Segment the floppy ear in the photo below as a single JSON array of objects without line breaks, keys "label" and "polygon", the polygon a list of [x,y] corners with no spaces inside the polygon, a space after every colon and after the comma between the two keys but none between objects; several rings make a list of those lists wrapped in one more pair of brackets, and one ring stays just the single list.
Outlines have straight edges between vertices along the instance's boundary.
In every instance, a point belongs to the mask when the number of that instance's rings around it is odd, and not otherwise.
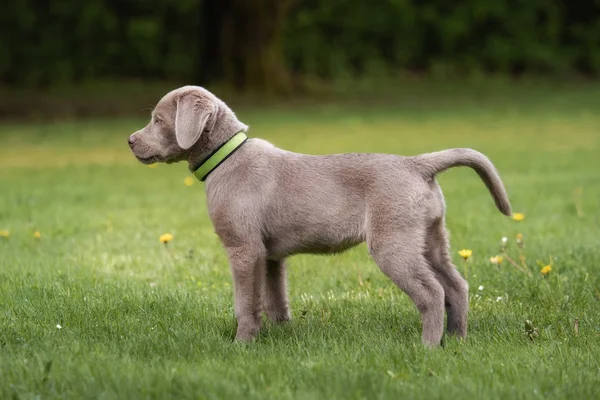
[{"label": "floppy ear", "polygon": [[[207,124],[211,125],[209,129],[213,128],[217,118],[218,107],[213,101],[209,105],[202,101],[200,97],[194,94],[188,94],[181,97],[177,102],[177,109],[175,121],[175,132],[178,145],[185,150],[191,148],[199,139],[203,131],[207,128]],[[213,120],[209,123],[209,119]]]}]

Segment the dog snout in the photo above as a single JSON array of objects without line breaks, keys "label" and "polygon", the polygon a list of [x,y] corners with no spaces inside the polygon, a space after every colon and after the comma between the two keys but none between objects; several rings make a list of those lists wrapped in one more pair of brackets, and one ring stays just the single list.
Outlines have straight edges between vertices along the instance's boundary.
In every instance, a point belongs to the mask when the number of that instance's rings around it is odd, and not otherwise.
[{"label": "dog snout", "polygon": [[128,144],[131,146],[135,143],[136,139],[136,138],[135,134],[133,134],[129,136],[128,140]]}]

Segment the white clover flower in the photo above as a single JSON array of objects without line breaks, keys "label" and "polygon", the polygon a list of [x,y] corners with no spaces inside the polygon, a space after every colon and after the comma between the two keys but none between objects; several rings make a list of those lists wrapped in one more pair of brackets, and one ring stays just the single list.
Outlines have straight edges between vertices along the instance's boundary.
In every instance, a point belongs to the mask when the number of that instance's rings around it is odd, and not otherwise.
[{"label": "white clover flower", "polygon": [[483,284],[482,286],[481,284],[478,288],[479,291],[482,291],[484,288]]},{"label": "white clover flower", "polygon": [[56,328],[60,330],[61,328],[62,330],[62,327],[59,323],[58,325],[57,323]]}]

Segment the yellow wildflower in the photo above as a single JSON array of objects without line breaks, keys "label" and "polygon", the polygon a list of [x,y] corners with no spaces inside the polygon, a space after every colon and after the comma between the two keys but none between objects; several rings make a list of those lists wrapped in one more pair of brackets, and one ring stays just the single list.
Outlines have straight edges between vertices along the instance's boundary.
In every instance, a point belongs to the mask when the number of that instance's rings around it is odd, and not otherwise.
[{"label": "yellow wildflower", "polygon": [[540,271],[541,274],[543,275],[547,275],[552,269],[551,265],[545,265]]},{"label": "yellow wildflower", "polygon": [[503,257],[499,255],[495,256],[490,258],[490,262],[495,265],[500,265],[502,263],[503,259]]},{"label": "yellow wildflower", "polygon": [[7,238],[10,236],[10,232],[7,230],[0,230],[0,237],[4,237]]},{"label": "yellow wildflower", "polygon": [[37,231],[33,234],[34,238],[39,239],[41,238],[41,233],[38,231]]},{"label": "yellow wildflower", "polygon": [[159,239],[161,243],[167,244],[169,242],[173,239],[173,235],[169,233],[164,233],[166,234],[162,234]]},{"label": "yellow wildflower", "polygon": [[472,256],[472,250],[468,249],[463,249],[459,251],[458,254],[466,260]]},{"label": "yellow wildflower", "polygon": [[184,185],[190,187],[188,186],[192,186],[194,184],[195,180],[193,177],[189,176],[187,176],[184,180]]},{"label": "yellow wildflower", "polygon": [[151,168],[156,168],[157,166],[157,165],[155,162],[154,164],[150,164],[146,167]]},{"label": "yellow wildflower", "polygon": [[522,213],[515,213],[512,215],[512,219],[516,221],[523,221],[525,219],[525,215]]},{"label": "yellow wildflower", "polygon": [[523,236],[521,233],[518,233],[516,236],[516,242],[517,246],[521,249],[523,249],[524,245]]}]

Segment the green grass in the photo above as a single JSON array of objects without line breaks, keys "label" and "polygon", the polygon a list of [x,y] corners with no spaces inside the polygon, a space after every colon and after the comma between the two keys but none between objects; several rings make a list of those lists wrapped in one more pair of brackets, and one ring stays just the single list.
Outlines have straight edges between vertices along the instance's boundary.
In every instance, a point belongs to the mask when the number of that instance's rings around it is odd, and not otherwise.
[{"label": "green grass", "polygon": [[[0,398],[245,398],[355,399],[364,398],[598,398],[600,369],[600,114],[600,88],[593,85],[584,89],[523,89],[494,98],[493,92],[469,101],[466,93],[456,103],[450,90],[428,104],[407,101],[359,110],[356,105],[267,110],[237,110],[238,117],[251,125],[251,133],[290,150],[316,154],[357,151],[388,152],[408,155],[466,145],[488,154],[501,172],[515,210],[526,214],[524,222],[513,221],[499,214],[480,179],[469,169],[454,169],[439,177],[448,203],[448,222],[455,261],[462,272],[463,264],[456,252],[463,247],[474,250],[469,269],[471,308],[468,340],[461,342],[449,337],[441,349],[429,350],[420,345],[420,319],[411,302],[374,265],[363,246],[335,257],[300,256],[291,258],[289,282],[293,321],[281,326],[266,323],[256,342],[247,345],[232,343],[236,325],[233,312],[231,279],[226,258],[208,218],[202,184],[185,187],[186,165],[149,167],[136,163],[125,144],[126,136],[146,123],[145,119],[68,122],[45,125],[0,125],[0,230],[10,230],[9,238],[0,238]],[[524,233],[531,278],[504,262],[498,269],[488,259],[497,253],[502,235],[509,238],[509,254],[518,259],[515,234]],[[523,325],[530,319],[540,334],[531,341]],[[175,235],[167,250],[157,239],[166,231]],[[543,279],[537,260],[546,265],[553,257],[552,272]]]}]

